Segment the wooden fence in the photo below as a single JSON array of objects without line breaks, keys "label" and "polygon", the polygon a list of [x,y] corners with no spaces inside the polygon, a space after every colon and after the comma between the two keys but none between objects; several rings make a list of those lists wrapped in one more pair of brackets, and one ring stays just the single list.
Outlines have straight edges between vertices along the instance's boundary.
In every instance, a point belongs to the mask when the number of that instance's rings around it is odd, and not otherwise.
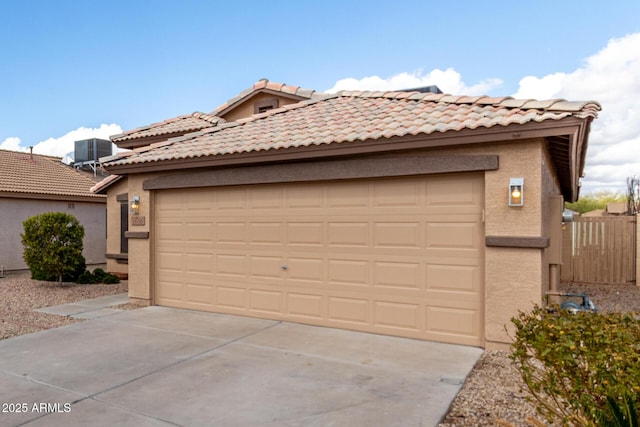
[{"label": "wooden fence", "polygon": [[566,223],[563,233],[563,263],[561,267],[561,280],[567,282],[621,284],[636,283],[636,216],[621,216],[619,217],[576,217],[573,222]]}]

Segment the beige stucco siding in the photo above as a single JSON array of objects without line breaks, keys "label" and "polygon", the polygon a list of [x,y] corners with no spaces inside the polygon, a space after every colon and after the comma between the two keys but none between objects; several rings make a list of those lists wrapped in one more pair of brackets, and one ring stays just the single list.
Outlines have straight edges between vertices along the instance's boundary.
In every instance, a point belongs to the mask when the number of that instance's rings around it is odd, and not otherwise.
[{"label": "beige stucco siding", "polygon": [[[128,264],[129,284],[128,289],[129,297],[138,302],[145,303],[150,303],[152,298],[152,276],[151,268],[152,250],[151,243],[154,237],[150,235],[149,238],[130,238],[128,247],[129,251],[129,266]],[[141,175],[130,175],[128,178],[128,191],[129,199],[135,196],[140,196],[140,208],[138,217],[144,217],[144,225],[133,225],[131,215],[129,215],[129,232],[149,232],[152,220],[152,206],[153,200],[151,192],[143,190],[143,184],[145,180],[158,176],[160,174],[143,174]]]},{"label": "beige stucco siding", "polygon": [[85,232],[83,243],[84,248],[83,252],[87,265],[105,263],[106,235],[106,206],[104,202],[64,201],[11,198],[1,198],[0,203],[0,216],[1,220],[0,235],[0,266],[6,270],[17,270],[28,269],[22,257],[23,249],[20,235],[24,232],[23,221],[35,215],[50,212],[63,212],[73,215],[83,225]]}]

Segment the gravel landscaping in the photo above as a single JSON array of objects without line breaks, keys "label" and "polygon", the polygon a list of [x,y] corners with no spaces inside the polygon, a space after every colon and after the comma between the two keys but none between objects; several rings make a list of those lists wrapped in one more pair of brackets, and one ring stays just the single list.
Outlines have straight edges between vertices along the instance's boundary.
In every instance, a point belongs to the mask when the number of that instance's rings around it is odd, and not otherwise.
[{"label": "gravel landscaping", "polygon": [[[527,400],[519,374],[511,365],[506,351],[486,350],[464,384],[453,403],[448,414],[440,425],[442,427],[465,426],[488,426],[503,425],[520,427],[533,425],[527,422],[528,417],[536,418],[535,406]],[[0,280],[0,339],[3,339],[82,321],[84,320],[35,312],[38,308],[74,302],[97,297],[127,292],[127,281],[112,285],[81,285],[65,282],[61,287],[56,283],[31,280],[29,272],[8,273]],[[640,287],[629,285],[589,285],[563,284],[560,291],[578,293],[587,292],[600,311],[640,311]],[[124,309],[134,309],[138,306],[125,304],[115,308]]]},{"label": "gravel landscaping", "polygon": [[[511,364],[506,351],[491,351],[487,350],[483,354],[453,402],[449,412],[439,427],[468,426],[493,426],[500,425],[520,427],[535,425],[526,421],[528,417],[540,420],[536,415],[535,405],[527,400],[527,394],[519,374]],[[633,285],[600,285],[562,284],[559,291],[573,293],[587,293],[598,309],[603,312],[624,311],[640,312],[640,287]]]},{"label": "gravel landscaping", "polygon": [[87,284],[63,283],[61,287],[57,282],[36,281],[30,278],[30,272],[8,272],[0,281],[0,339],[3,339],[83,321],[69,317],[47,314],[34,311],[39,308],[75,302],[107,295],[119,294],[127,291],[127,281],[122,281],[118,284]]}]

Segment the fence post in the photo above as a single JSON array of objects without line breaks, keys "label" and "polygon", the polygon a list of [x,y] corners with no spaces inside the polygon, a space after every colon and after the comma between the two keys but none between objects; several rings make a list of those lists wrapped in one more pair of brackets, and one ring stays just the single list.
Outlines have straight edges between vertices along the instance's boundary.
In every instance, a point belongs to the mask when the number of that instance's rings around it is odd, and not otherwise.
[{"label": "fence post", "polygon": [[635,231],[636,231],[635,240],[636,251],[635,252],[635,280],[636,286],[640,286],[640,275],[639,277],[640,269],[640,227],[638,227],[638,220],[640,216],[640,212],[635,215],[636,224]]}]

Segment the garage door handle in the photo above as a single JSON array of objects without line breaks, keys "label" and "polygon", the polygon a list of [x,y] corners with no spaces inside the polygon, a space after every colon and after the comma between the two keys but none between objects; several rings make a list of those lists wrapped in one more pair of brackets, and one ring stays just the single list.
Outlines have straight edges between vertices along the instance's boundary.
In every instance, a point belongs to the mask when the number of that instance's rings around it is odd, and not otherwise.
[{"label": "garage door handle", "polygon": [[283,270],[287,270],[288,268],[288,266],[286,265],[282,265],[281,268]]}]

